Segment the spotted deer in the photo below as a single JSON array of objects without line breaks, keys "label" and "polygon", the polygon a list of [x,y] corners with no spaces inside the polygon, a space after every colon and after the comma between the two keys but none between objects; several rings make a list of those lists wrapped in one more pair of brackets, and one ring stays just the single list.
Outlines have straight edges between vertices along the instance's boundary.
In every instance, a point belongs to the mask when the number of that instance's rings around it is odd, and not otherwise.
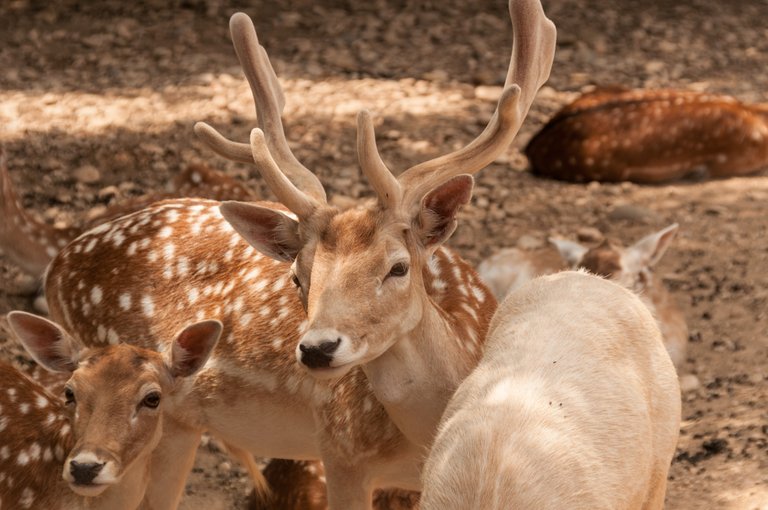
[{"label": "spotted deer", "polygon": [[165,415],[178,404],[180,395],[188,387],[187,382],[203,365],[219,337],[222,327],[218,321],[204,321],[188,326],[177,335],[163,354],[125,344],[85,348],[72,338],[58,325],[43,318],[23,312],[12,312],[7,316],[10,328],[37,362],[49,370],[69,374],[62,397],[54,396],[42,384],[29,378],[10,364],[0,363],[0,508],[65,510],[82,509],[126,510],[139,508],[148,482],[151,453],[161,437]]},{"label": "spotted deer", "polygon": [[746,104],[727,96],[680,90],[632,90],[621,87],[604,87],[585,94],[561,110],[531,139],[525,150],[535,174],[568,181],[584,182],[588,181],[658,183],[677,179],[693,174],[718,178],[751,174],[768,166],[768,104]]},{"label": "spotted deer", "polygon": [[346,210],[328,206],[322,184],[290,151],[282,125],[283,93],[249,17],[236,13],[229,22],[235,48],[253,92],[260,129],[252,130],[249,145],[230,142],[202,123],[195,130],[219,152],[236,160],[254,163],[281,204],[177,200],[164,202],[92,229],[68,245],[50,265],[45,285],[51,313],[74,336],[100,342],[138,341],[139,346],[164,351],[168,336],[181,323],[203,317],[217,317],[224,325],[222,339],[186,394],[185,400],[157,448],[157,459],[178,459],[174,467],[154,463],[146,502],[154,508],[173,508],[177,503],[203,429],[242,449],[269,458],[324,460],[330,509],[370,509],[372,491],[379,486],[419,490],[420,466],[446,402],[477,361],[496,302],[469,265],[443,245],[455,228],[457,211],[470,200],[474,174],[494,160],[513,140],[538,90],[548,76],[554,54],[555,30],[537,0],[516,0],[509,3],[515,36],[505,90],[485,131],[464,149],[417,165],[394,178],[377,153],[371,116],[362,112],[358,124],[358,152],[361,165],[378,196]]},{"label": "spotted deer", "polygon": [[155,202],[174,197],[198,197],[235,200],[255,200],[255,194],[242,184],[227,175],[200,164],[192,164],[188,166],[174,178],[171,191],[154,193],[117,202],[101,213],[83,222],[81,226],[62,228],[56,228],[39,220],[25,210],[13,185],[8,169],[6,152],[0,146],[0,210],[4,215],[4,220],[0,225],[0,248],[12,262],[34,277],[41,276],[47,266],[60,249],[83,232],[98,225],[125,214],[142,209]]},{"label": "spotted deer", "polygon": [[668,470],[676,448],[681,414],[680,393],[675,370],[664,348],[658,327],[648,310],[633,293],[613,282],[585,273],[568,271],[531,280],[501,303],[490,325],[485,351],[476,369],[462,382],[447,407],[424,468],[421,504],[422,510],[503,510],[517,508],[556,509],[650,510],[663,509]]},{"label": "spotted deer", "polygon": [[553,247],[530,251],[513,248],[504,249],[482,261],[478,267],[479,274],[496,296],[500,300],[534,277],[553,273],[569,268],[583,268],[593,273],[610,279],[637,293],[655,317],[661,330],[664,343],[676,368],[681,371],[685,362],[688,339],[688,329],[684,314],[661,280],[653,274],[652,268],[660,261],[677,233],[678,225],[674,224],[648,235],[626,248],[615,242],[604,240],[598,245],[589,247],[576,242],[555,238],[549,240]]}]

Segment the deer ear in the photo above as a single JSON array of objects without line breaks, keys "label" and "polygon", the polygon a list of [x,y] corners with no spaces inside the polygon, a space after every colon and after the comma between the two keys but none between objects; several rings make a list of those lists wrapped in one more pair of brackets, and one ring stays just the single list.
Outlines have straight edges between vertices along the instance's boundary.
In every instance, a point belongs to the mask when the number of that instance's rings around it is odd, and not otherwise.
[{"label": "deer ear", "polygon": [[554,238],[549,238],[549,242],[556,247],[561,257],[569,267],[576,267],[581,261],[584,256],[587,252],[588,248],[578,243],[562,239]]},{"label": "deer ear", "polygon": [[173,342],[171,348],[165,353],[165,361],[173,377],[189,377],[198,371],[205,365],[223,330],[223,325],[218,320],[205,320],[186,327],[179,333]]},{"label": "deer ear", "polygon": [[424,246],[428,248],[436,248],[450,237],[457,226],[456,216],[460,208],[470,202],[474,181],[472,176],[464,174],[454,177],[430,191],[422,200],[417,220],[418,226],[418,231]]},{"label": "deer ear", "polygon": [[662,257],[675,237],[679,225],[675,223],[655,233],[649,235],[643,238],[627,249],[627,253],[634,259],[639,267],[653,267]]},{"label": "deer ear", "polygon": [[54,372],[73,372],[77,367],[77,362],[80,348],[77,344],[60,326],[49,320],[35,315],[20,311],[12,311],[6,316],[11,329],[32,358],[43,367]]},{"label": "deer ear", "polygon": [[252,246],[265,255],[280,261],[290,262],[294,260],[301,248],[301,243],[298,231],[298,222],[284,213],[276,210],[243,202],[227,201],[220,206],[220,212],[227,222]]}]

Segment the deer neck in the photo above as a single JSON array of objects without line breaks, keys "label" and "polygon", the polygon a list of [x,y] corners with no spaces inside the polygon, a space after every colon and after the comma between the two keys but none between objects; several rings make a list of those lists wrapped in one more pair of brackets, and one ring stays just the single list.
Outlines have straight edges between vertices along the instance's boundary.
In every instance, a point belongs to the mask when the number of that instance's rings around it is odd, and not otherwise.
[{"label": "deer neck", "polygon": [[422,319],[413,330],[400,338],[389,350],[363,367],[375,395],[399,429],[416,446],[428,447],[431,443],[439,422],[447,403],[460,383],[477,363],[477,356],[464,349],[467,339],[458,334],[455,327],[435,303],[425,297]]}]

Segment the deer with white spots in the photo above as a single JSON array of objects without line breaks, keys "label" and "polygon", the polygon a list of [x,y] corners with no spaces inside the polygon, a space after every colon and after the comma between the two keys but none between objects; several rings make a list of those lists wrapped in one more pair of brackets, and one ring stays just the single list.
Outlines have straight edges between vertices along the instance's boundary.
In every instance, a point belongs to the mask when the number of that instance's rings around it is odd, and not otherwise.
[{"label": "deer with white spots", "polygon": [[[13,184],[7,166],[7,158],[4,150],[0,147],[0,211],[3,215],[3,220],[0,224],[0,248],[11,261],[33,277],[41,276],[49,263],[60,249],[83,232],[117,217],[145,208],[154,202],[177,197],[200,197],[221,200],[248,200],[255,199],[255,195],[244,185],[223,173],[199,164],[189,165],[173,179],[172,191],[154,193],[117,202],[102,213],[86,221],[80,227],[55,228],[39,220],[24,210]],[[21,289],[31,291],[35,289]]]},{"label": "deer with white spots", "polygon": [[604,240],[598,245],[589,247],[576,242],[555,238],[549,239],[554,248],[527,251],[516,248],[506,248],[482,261],[478,267],[478,273],[500,300],[528,281],[538,276],[554,273],[569,268],[573,269],[582,268],[616,282],[637,293],[656,318],[662,333],[663,341],[676,368],[681,370],[685,362],[688,339],[688,329],[684,314],[661,280],[652,271],[653,266],[659,262],[676,235],[679,225],[673,224],[657,232],[648,235],[626,248],[617,243]]},{"label": "deer with white spots", "polygon": [[[224,323],[222,338],[205,368],[196,376],[175,419],[158,446],[158,459],[177,458],[176,466],[155,465],[146,500],[155,508],[173,508],[178,501],[201,434],[205,429],[238,448],[269,458],[324,460],[330,509],[370,509],[373,490],[379,486],[420,490],[420,467],[444,408],[454,389],[476,364],[496,302],[469,265],[442,244],[454,233],[457,211],[470,200],[474,174],[504,152],[519,129],[538,90],[548,77],[555,48],[555,29],[537,0],[510,1],[514,40],[505,89],[487,129],[464,149],[409,168],[396,179],[378,156],[370,115],[359,115],[358,150],[361,166],[378,196],[346,211],[328,205],[322,184],[291,153],[282,126],[283,95],[264,49],[260,46],[251,20],[240,12],[230,22],[235,49],[254,93],[260,129],[253,129],[249,144],[231,143],[203,124],[195,130],[222,155],[254,164],[282,204],[171,200],[100,226],[69,244],[51,264],[45,283],[51,314],[76,337],[112,343],[140,338],[142,347],[165,351],[168,336],[181,323],[212,316]],[[170,487],[176,487],[175,498],[168,497]]]},{"label": "deer with white spots", "polygon": [[463,381],[448,405],[424,468],[422,510],[590,509],[599,510],[658,510],[663,508],[668,472],[678,440],[681,408],[678,380],[652,315],[634,294],[613,282],[581,272],[565,272],[530,280],[501,304],[491,324],[484,354],[476,369]]},{"label": "deer with white spots", "polygon": [[65,387],[63,399],[50,393],[39,383],[27,377],[11,365],[0,362],[0,508],[19,509],[74,510],[78,509],[129,510],[140,507],[149,478],[151,454],[162,436],[164,415],[177,405],[179,393],[185,388],[185,381],[203,366],[220,335],[222,327],[219,322],[208,320],[188,326],[175,337],[164,354],[124,344],[86,349],[67,334],[60,326],[43,318],[22,312],[12,312],[7,316],[11,330],[37,362],[49,370],[71,375]]},{"label": "deer with white spots", "polygon": [[746,104],[727,96],[680,90],[631,90],[619,87],[597,89],[580,97],[557,113],[531,140],[525,150],[535,174],[568,181],[585,182],[591,181],[657,183],[678,179],[693,174],[717,178],[746,175],[768,167],[768,104]]}]

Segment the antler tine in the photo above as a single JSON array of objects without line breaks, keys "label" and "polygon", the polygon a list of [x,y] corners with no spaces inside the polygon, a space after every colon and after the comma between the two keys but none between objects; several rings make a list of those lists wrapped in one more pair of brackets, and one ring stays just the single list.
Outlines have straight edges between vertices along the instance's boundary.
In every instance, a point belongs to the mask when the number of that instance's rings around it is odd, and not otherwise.
[{"label": "antler tine", "polygon": [[268,148],[264,132],[258,128],[251,130],[250,145],[252,153],[252,158],[268,186],[273,192],[281,203],[298,216],[299,220],[308,218],[315,211],[319,204],[315,199],[299,190],[284,174],[278,166]]},{"label": "antler tine", "polygon": [[509,9],[514,31],[514,39],[510,64],[505,82],[505,87],[493,116],[484,130],[475,140],[460,150],[417,165],[403,172],[398,179],[406,194],[417,201],[430,188],[450,178],[463,173],[473,174],[489,164],[508,147],[520,128],[538,90],[548,79],[555,52],[556,32],[554,24],[546,17],[539,0],[510,0]]},{"label": "antler tine", "polygon": [[[251,89],[256,106],[258,123],[265,136],[267,146],[282,172],[302,191],[316,200],[323,203],[327,201],[325,192],[318,178],[297,160],[291,150],[285,137],[281,116],[284,105],[284,96],[265,49],[259,43],[254,26],[250,18],[244,13],[235,13],[230,20],[230,30],[235,50]],[[254,162],[250,157],[251,147],[247,144],[239,143],[228,140],[211,127],[203,123],[198,123],[195,127],[195,132],[216,152],[227,158],[244,162]]]},{"label": "antler tine", "polygon": [[369,180],[383,205],[388,208],[394,208],[402,198],[402,192],[400,184],[382,160],[376,146],[375,135],[372,117],[367,110],[363,110],[358,113],[357,126],[357,146],[358,158],[363,172]]}]

